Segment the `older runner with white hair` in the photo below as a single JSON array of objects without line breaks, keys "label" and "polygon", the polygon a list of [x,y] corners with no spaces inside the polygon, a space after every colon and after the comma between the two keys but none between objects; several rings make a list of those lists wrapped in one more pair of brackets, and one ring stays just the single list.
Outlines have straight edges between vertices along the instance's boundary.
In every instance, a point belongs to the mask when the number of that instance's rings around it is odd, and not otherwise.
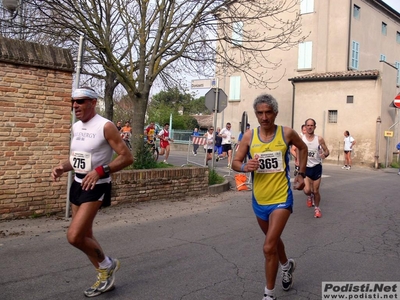
[{"label": "older runner with white hair", "polygon": [[[94,90],[88,87],[83,87],[73,91],[71,102],[76,118],[81,120],[72,125],[72,139],[69,159],[63,162],[52,170],[52,177],[55,181],[65,173],[74,170],[75,174],[74,180],[70,188],[70,201],[72,208],[72,219],[67,234],[68,242],[86,254],[97,271],[97,280],[91,287],[84,291],[85,296],[93,297],[110,290],[114,287],[115,273],[120,267],[119,260],[105,255],[99,243],[93,235],[93,222],[98,210],[103,206],[109,206],[111,201],[111,179],[110,175],[133,163],[133,156],[121,138],[116,126],[109,120],[98,115],[95,110],[98,96]],[[113,151],[118,155],[113,161]]]}]

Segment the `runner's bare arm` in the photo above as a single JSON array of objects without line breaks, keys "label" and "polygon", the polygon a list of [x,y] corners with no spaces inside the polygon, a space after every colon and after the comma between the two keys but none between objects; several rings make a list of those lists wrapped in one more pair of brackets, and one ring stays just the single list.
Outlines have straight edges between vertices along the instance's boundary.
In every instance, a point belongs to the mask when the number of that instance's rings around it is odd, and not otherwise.
[{"label": "runner's bare arm", "polygon": [[323,157],[320,158],[325,158],[329,156],[330,152],[326,145],[325,141],[324,141],[323,137],[319,136],[319,140],[318,141],[320,146],[322,147],[323,151]]},{"label": "runner's bare arm", "polygon": [[117,129],[113,126],[111,122],[107,122],[104,127],[104,135],[106,139],[115,152],[118,156],[109,164],[110,172],[113,173],[119,171],[133,163],[133,158],[132,154],[127,146],[123,140],[119,136]]}]

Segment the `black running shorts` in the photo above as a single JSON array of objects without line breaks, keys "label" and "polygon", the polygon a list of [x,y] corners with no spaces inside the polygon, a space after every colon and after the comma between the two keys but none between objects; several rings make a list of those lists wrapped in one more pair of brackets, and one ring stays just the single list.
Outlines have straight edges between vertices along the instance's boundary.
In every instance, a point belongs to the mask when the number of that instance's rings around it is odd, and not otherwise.
[{"label": "black running shorts", "polygon": [[86,190],[82,190],[81,183],[79,183],[74,180],[71,186],[70,191],[70,202],[75,205],[80,206],[82,203],[98,201],[102,201],[101,207],[106,207],[111,205],[111,183],[96,184],[94,189],[85,191]]},{"label": "black running shorts", "polygon": [[222,150],[223,152],[227,152],[231,150],[232,150],[232,145],[230,144],[223,144],[222,146]]}]

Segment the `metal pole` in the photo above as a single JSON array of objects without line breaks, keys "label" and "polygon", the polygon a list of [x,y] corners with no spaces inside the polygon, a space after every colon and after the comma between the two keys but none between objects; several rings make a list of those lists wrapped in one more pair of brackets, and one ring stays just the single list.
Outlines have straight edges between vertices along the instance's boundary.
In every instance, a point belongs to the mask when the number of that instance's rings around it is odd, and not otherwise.
[{"label": "metal pole", "polygon": [[20,28],[19,33],[19,39],[22,40],[24,39],[24,29],[23,29],[25,25],[24,14],[24,10],[23,1],[25,0],[21,0],[20,2],[19,11],[19,24]]},{"label": "metal pole", "polygon": [[[217,120],[218,101],[219,87],[219,81],[217,77],[216,80],[216,92],[214,110],[214,121],[213,125],[214,129],[214,132],[216,132]],[[213,141],[212,156],[211,165],[211,169],[214,169],[214,165],[215,147],[215,136],[214,136]],[[214,135],[214,133],[212,134]]]},{"label": "metal pole", "polygon": [[377,170],[379,167],[379,162],[380,144],[380,136],[381,124],[381,120],[380,116],[379,116],[376,121],[376,137],[375,154],[375,158],[374,165]]},{"label": "metal pole", "polygon": [[171,132],[170,138],[173,138],[172,121],[172,114],[171,112],[169,121],[170,127],[170,134]]},{"label": "metal pole", "polygon": [[[82,60],[84,43],[84,36],[80,36],[79,45],[78,55],[77,59],[76,76],[74,85],[74,89],[76,89],[79,87],[79,83],[82,64]],[[65,218],[69,218],[69,209],[70,187],[72,183],[72,172],[68,172],[67,189],[66,209]],[[71,126],[70,130],[72,130],[72,126],[76,121],[75,113],[74,109],[70,112],[72,112],[72,119]],[[70,133],[70,140],[72,143],[72,136]]]}]

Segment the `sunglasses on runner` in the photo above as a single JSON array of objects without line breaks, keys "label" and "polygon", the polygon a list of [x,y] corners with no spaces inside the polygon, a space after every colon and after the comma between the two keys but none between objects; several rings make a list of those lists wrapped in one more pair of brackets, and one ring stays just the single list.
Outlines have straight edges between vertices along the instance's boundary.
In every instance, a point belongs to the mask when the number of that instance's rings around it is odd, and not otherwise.
[{"label": "sunglasses on runner", "polygon": [[71,99],[71,103],[72,105],[76,102],[79,106],[80,105],[84,104],[85,100],[93,100],[88,98],[87,98],[85,99]]}]

